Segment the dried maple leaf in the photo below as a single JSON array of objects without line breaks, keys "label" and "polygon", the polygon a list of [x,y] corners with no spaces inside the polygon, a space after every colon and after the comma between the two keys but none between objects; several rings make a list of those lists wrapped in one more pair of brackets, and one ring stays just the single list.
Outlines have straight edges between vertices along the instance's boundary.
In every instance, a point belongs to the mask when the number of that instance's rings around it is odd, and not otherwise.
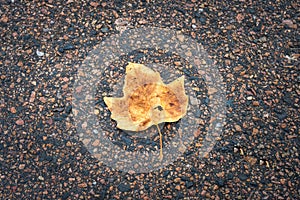
[{"label": "dried maple leaf", "polygon": [[124,85],[123,92],[124,96],[120,98],[108,97],[104,97],[105,102],[111,112],[111,118],[117,121],[117,127],[124,130],[135,131],[140,131],[145,130],[151,126],[164,122],[176,122],[186,114],[188,102],[188,98],[185,93],[184,86],[184,76],[181,77],[168,84],[164,84],[161,79],[160,74],[141,64],[129,63],[126,68],[125,84]]},{"label": "dried maple leaf", "polygon": [[[168,84],[164,84],[159,73],[141,64],[129,63],[126,68],[125,85],[124,83],[123,92],[124,96],[120,98],[108,97],[104,97],[105,102],[111,112],[111,118],[117,121],[117,127],[124,130],[133,131],[140,131],[145,130],[153,125],[157,125],[163,122],[173,122],[177,121],[185,115],[187,111],[188,102],[188,98],[185,93],[184,84],[184,76],[181,77]],[[162,157],[162,138],[160,142],[161,144],[161,159]],[[160,135],[161,139],[161,134],[159,128],[158,128]]]}]

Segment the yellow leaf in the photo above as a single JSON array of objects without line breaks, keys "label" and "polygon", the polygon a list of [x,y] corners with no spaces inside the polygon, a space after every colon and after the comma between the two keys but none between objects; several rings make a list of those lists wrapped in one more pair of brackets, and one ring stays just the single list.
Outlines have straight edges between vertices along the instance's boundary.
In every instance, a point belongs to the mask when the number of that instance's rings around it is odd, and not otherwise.
[{"label": "yellow leaf", "polygon": [[110,97],[104,97],[105,102],[111,112],[111,118],[117,121],[117,127],[124,130],[133,131],[140,131],[145,130],[153,125],[156,125],[163,122],[173,122],[177,121],[185,115],[187,111],[188,101],[188,97],[185,93],[184,84],[184,76],[181,77],[168,84],[164,84],[159,73],[141,64],[129,63],[126,68],[125,85],[124,83],[123,92],[124,96],[120,98]]}]

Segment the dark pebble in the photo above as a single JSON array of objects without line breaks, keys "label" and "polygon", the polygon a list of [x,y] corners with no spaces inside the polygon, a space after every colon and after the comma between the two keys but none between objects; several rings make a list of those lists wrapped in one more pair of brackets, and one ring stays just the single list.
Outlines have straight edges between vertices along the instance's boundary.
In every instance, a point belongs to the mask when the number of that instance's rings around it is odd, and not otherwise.
[{"label": "dark pebble", "polygon": [[218,178],[217,180],[216,178],[216,183],[219,187],[223,187],[225,184],[225,183],[224,179]]},{"label": "dark pebble", "polygon": [[258,187],[258,184],[254,182],[250,182],[250,185],[254,187]]},{"label": "dark pebble", "polygon": [[246,174],[242,173],[238,175],[239,179],[242,181],[243,181],[247,180],[249,176]]},{"label": "dark pebble", "polygon": [[42,161],[40,162],[44,161],[49,160],[49,159],[45,151],[43,151],[39,153],[39,161]]},{"label": "dark pebble", "polygon": [[191,74],[191,72],[189,70],[185,69],[181,70],[183,71],[185,75],[189,77]]},{"label": "dark pebble", "polygon": [[293,100],[291,98],[290,94],[286,94],[283,98],[283,101],[287,103],[289,105],[293,105]]},{"label": "dark pebble", "polygon": [[64,53],[64,48],[63,47],[59,47],[58,50],[59,53]]},{"label": "dark pebble", "polygon": [[61,112],[65,109],[62,107],[58,108],[54,108],[53,111],[54,112]]},{"label": "dark pebble", "polygon": [[90,174],[88,170],[83,170],[82,173],[84,176],[88,176]]},{"label": "dark pebble", "polygon": [[72,106],[70,105],[68,105],[65,110],[66,115],[67,114],[70,114],[72,110]]},{"label": "dark pebble", "polygon": [[102,33],[106,33],[110,30],[106,27],[102,27],[101,30]]},{"label": "dark pebble", "polygon": [[190,181],[187,181],[185,184],[185,185],[189,190],[192,186],[193,188],[194,183]]},{"label": "dark pebble", "polygon": [[63,196],[62,194],[62,199],[64,200],[68,199],[69,195],[70,196],[69,192],[64,192]]},{"label": "dark pebble", "polygon": [[185,10],[179,7],[174,8],[179,12],[183,14],[184,15],[185,14]]},{"label": "dark pebble", "polygon": [[284,112],[283,112],[280,114],[277,113],[277,116],[279,120],[283,120],[283,119],[287,118],[287,114]]},{"label": "dark pebble", "polygon": [[189,181],[191,179],[187,178],[189,177],[183,176],[181,178],[182,181]]},{"label": "dark pebble", "polygon": [[147,184],[144,184],[144,188],[147,190],[151,189],[149,188],[151,187]]},{"label": "dark pebble", "polygon": [[163,177],[167,177],[170,173],[170,170],[167,170],[163,172]]},{"label": "dark pebble", "polygon": [[232,180],[234,176],[233,173],[229,173],[228,172],[227,177],[228,180]]},{"label": "dark pebble", "polygon": [[71,44],[67,44],[62,48],[65,50],[74,50],[75,48],[75,46]]},{"label": "dark pebble", "polygon": [[205,105],[208,105],[210,101],[211,100],[207,97],[203,99],[201,99],[201,103]]},{"label": "dark pebble", "polygon": [[260,32],[262,27],[262,24],[260,23],[252,29],[256,32]]},{"label": "dark pebble", "polygon": [[206,17],[202,16],[199,18],[199,22],[200,21],[202,25],[206,24],[206,19],[207,21]]},{"label": "dark pebble", "polygon": [[93,30],[90,32],[90,36],[94,36],[97,35],[97,31]]},{"label": "dark pebble", "polygon": [[64,119],[68,117],[68,114],[64,113],[62,115],[61,113],[61,118]]},{"label": "dark pebble", "polygon": [[199,170],[194,167],[191,167],[191,170],[192,174],[198,174],[199,172]]},{"label": "dark pebble", "polygon": [[183,199],[184,197],[184,195],[180,192],[178,192],[176,198],[176,200],[179,199]]},{"label": "dark pebble", "polygon": [[28,34],[24,35],[23,39],[26,41],[30,39],[31,39],[32,35],[31,34]]},{"label": "dark pebble", "polygon": [[127,150],[132,152],[135,151],[136,147],[134,146],[129,146]]},{"label": "dark pebble", "polygon": [[124,192],[129,192],[131,189],[129,185],[124,183],[120,183],[117,188],[118,188],[119,191]]}]

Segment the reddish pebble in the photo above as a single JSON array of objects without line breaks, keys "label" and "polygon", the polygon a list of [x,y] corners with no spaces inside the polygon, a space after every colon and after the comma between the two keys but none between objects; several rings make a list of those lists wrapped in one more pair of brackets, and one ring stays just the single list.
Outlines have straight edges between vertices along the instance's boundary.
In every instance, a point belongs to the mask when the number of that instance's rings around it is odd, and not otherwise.
[{"label": "reddish pebble", "polygon": [[16,122],[17,125],[24,125],[24,121],[22,119],[18,119]]},{"label": "reddish pebble", "polygon": [[10,109],[11,113],[16,113],[17,111],[15,107],[11,107]]}]

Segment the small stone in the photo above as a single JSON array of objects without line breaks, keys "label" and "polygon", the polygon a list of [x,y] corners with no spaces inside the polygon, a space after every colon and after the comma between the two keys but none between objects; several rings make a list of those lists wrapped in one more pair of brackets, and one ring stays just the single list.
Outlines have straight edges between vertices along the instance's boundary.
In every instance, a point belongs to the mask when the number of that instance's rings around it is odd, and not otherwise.
[{"label": "small stone", "polygon": [[236,124],[235,126],[234,124],[234,127],[236,131],[241,132],[242,130],[241,126]]},{"label": "small stone", "polygon": [[148,23],[147,20],[143,19],[138,21],[139,24],[143,25]]},{"label": "small stone", "polygon": [[99,4],[99,2],[90,2],[90,5],[93,7],[97,7]]},{"label": "small stone", "polygon": [[273,92],[269,90],[264,92],[267,93],[265,94],[269,96],[273,94]]},{"label": "small stone", "polygon": [[104,185],[106,183],[105,179],[102,178],[102,180],[101,178],[99,182]]},{"label": "small stone", "polygon": [[29,101],[30,102],[34,102],[36,96],[36,92],[34,91],[33,91],[30,96]]},{"label": "small stone", "polygon": [[94,112],[95,115],[99,115],[100,114],[100,110],[99,109],[95,109]]},{"label": "small stone", "polygon": [[188,189],[191,189],[189,188],[193,187],[194,183],[191,181],[187,181],[185,184]]},{"label": "small stone", "polygon": [[15,114],[17,111],[15,107],[11,107],[10,110],[10,112]]},{"label": "small stone", "polygon": [[198,27],[194,24],[192,24],[192,28],[194,29]]},{"label": "small stone", "polygon": [[238,148],[234,147],[233,151],[234,149],[234,153],[237,153],[238,152]]},{"label": "small stone", "polygon": [[248,100],[252,100],[254,98],[252,96],[248,96],[247,99]]},{"label": "small stone", "polygon": [[72,110],[72,105],[68,105],[65,109],[65,113],[68,114],[70,114]]},{"label": "small stone", "polygon": [[239,24],[240,23],[241,23],[244,18],[244,15],[240,13],[236,16],[236,19]]},{"label": "small stone", "polygon": [[67,147],[71,147],[72,145],[73,144],[69,141],[67,141],[66,145]]},{"label": "small stone", "polygon": [[3,15],[0,20],[2,22],[7,23],[8,21],[8,17],[5,15]]},{"label": "small stone", "polygon": [[253,128],[252,133],[254,135],[255,135],[260,131],[256,128]]},{"label": "small stone", "polygon": [[[177,35],[177,37],[180,42],[183,42],[185,39],[184,35],[180,34]],[[174,62],[175,63],[175,62]],[[180,63],[180,62],[179,62]],[[176,65],[176,64],[175,64]]]},{"label": "small stone", "polygon": [[87,183],[79,183],[78,186],[79,188],[83,188],[87,187]]},{"label": "small stone", "polygon": [[25,164],[20,164],[19,167],[20,171],[21,170],[25,168]]},{"label": "small stone", "polygon": [[259,106],[259,101],[254,101],[253,104],[255,106]]},{"label": "small stone", "polygon": [[132,175],[136,173],[134,170],[130,170],[129,169],[128,174]]},{"label": "small stone", "polygon": [[17,125],[24,125],[24,120],[20,119],[19,118],[16,122]]},{"label": "small stone", "polygon": [[65,50],[74,50],[75,48],[75,46],[71,44],[67,44],[62,48]]},{"label": "small stone", "polygon": [[260,165],[264,165],[264,161],[262,160],[260,160],[259,163]]},{"label": "small stone", "polygon": [[51,118],[47,120],[46,119],[46,123],[50,125],[53,124],[53,119]]},{"label": "small stone", "polygon": [[179,183],[181,179],[181,178],[178,177],[174,179],[174,181],[175,183]]},{"label": "small stone", "polygon": [[218,185],[214,185],[213,190],[218,190],[219,189]]},{"label": "small stone", "polygon": [[37,48],[36,53],[39,57],[45,56],[44,55],[45,53],[41,51],[40,52]]},{"label": "small stone", "polygon": [[42,176],[38,176],[38,180],[43,181],[44,181],[44,177]]},{"label": "small stone", "polygon": [[67,53],[66,56],[66,58],[71,59],[73,57],[72,54]]},{"label": "small stone", "polygon": [[282,23],[286,25],[290,28],[297,28],[297,25],[292,22],[294,21],[287,19],[285,20],[283,20]]},{"label": "small stone", "polygon": [[68,82],[69,80],[69,78],[68,77],[64,77],[63,80],[64,82]]},{"label": "small stone", "polygon": [[190,98],[191,105],[198,105],[199,104],[199,100],[196,98],[192,96]]},{"label": "small stone", "polygon": [[102,27],[101,30],[102,33],[106,33],[110,30],[106,27]]},{"label": "small stone", "polygon": [[39,99],[42,103],[46,103],[47,101],[45,97],[40,97]]},{"label": "small stone", "polygon": [[243,173],[242,173],[238,175],[239,179],[242,181],[246,181],[248,179],[248,175]]},{"label": "small stone", "polygon": [[218,90],[215,88],[209,87],[208,90],[208,95],[211,95],[217,92]]},{"label": "small stone", "polygon": [[200,20],[201,24],[205,25],[203,24],[206,24],[206,19],[207,21],[206,17],[202,16],[199,18],[199,22]]},{"label": "small stone", "polygon": [[264,36],[258,39],[260,42],[267,42],[267,38]]},{"label": "small stone", "polygon": [[181,64],[181,62],[177,61],[176,61],[173,63],[177,66],[180,66]]},{"label": "small stone", "polygon": [[282,123],[281,126],[282,129],[284,129],[288,126],[287,125],[286,123]]},{"label": "small stone", "polygon": [[225,176],[225,172],[220,172],[216,174],[217,177],[222,178]]},{"label": "small stone", "polygon": [[58,50],[59,53],[64,53],[64,48],[63,47],[59,47]]},{"label": "small stone", "polygon": [[54,107],[53,112],[61,112],[65,109],[62,107],[58,107],[60,108],[55,108]]},{"label": "small stone", "polygon": [[83,141],[82,141],[85,146],[87,146],[91,140],[92,139],[83,139]]},{"label": "small stone", "polygon": [[96,147],[94,146],[99,146],[100,142],[100,141],[101,140],[97,139],[92,143],[92,146]]}]

